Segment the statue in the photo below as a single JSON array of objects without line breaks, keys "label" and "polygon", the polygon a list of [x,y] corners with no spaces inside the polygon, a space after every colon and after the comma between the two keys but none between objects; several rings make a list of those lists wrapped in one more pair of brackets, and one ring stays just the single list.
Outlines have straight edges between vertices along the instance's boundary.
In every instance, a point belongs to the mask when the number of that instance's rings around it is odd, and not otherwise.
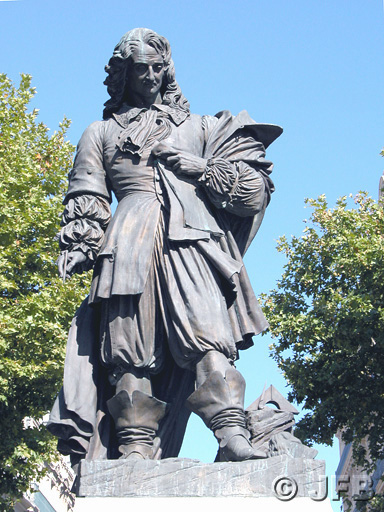
[{"label": "statue", "polygon": [[[265,329],[267,324],[250,284],[242,258],[258,229],[274,188],[270,176],[272,164],[265,159],[265,148],[281,134],[281,127],[255,123],[244,110],[236,118],[226,110],[213,117],[192,114],[177,82],[169,43],[165,38],[147,29],[133,29],[122,37],[105,69],[109,76],[105,80],[110,98],[105,104],[103,121],[96,121],[87,128],[79,142],[66,196],[60,238],[59,274],[64,278],[93,267],[93,278],[89,296],[77,311],[69,333],[63,385],[52,410],[48,427],[59,439],[58,448],[62,453],[71,455],[74,465],[82,458],[156,459],[178,456],[190,411],[196,413],[213,432],[219,444],[218,461],[237,461],[266,457],[266,451],[252,447],[244,410],[244,379],[235,366],[239,351],[252,346],[252,337]],[[112,218],[110,208],[113,191],[119,205]]]}]

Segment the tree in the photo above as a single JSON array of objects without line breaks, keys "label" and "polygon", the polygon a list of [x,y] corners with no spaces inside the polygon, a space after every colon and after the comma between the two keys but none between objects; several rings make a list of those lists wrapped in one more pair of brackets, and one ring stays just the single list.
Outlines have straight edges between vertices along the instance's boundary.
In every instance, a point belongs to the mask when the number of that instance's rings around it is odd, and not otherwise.
[{"label": "tree", "polygon": [[[272,354],[292,388],[289,396],[310,411],[298,423],[296,433],[303,441],[331,444],[333,435],[342,429],[345,442],[353,442],[354,457],[357,463],[371,469],[377,460],[384,458],[384,208],[364,193],[359,193],[355,198],[356,207],[349,209],[347,197],[340,198],[333,209],[329,208],[324,196],[306,201],[313,210],[301,237],[293,237],[290,242],[284,237],[279,239],[278,248],[288,259],[282,276],[275,289],[263,297],[264,310],[270,323],[270,331],[273,338]],[[365,453],[360,443],[367,436],[369,453]]]},{"label": "tree", "polygon": [[8,507],[28,489],[32,480],[41,477],[43,462],[53,460],[56,456],[55,441],[42,425],[26,426],[25,417],[41,419],[51,407],[62,380],[62,371],[65,352],[66,335],[72,315],[86,293],[86,277],[77,276],[64,286],[58,277],[55,264],[58,254],[58,245],[54,238],[59,229],[62,200],[67,184],[66,176],[71,165],[74,147],[64,139],[70,123],[65,118],[57,131],[50,137],[46,125],[37,122],[38,111],[27,112],[28,105],[35,93],[30,76],[22,74],[19,89],[4,75],[0,75],[0,169],[1,177],[0,200],[0,440],[0,507]]}]

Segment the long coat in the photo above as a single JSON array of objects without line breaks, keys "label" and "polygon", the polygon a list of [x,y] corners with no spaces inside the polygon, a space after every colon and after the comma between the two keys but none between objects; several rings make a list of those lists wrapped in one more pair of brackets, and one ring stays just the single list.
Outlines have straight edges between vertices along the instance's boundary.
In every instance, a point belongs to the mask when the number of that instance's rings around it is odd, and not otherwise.
[{"label": "long coat", "polygon": [[[73,320],[68,339],[63,386],[53,408],[48,427],[59,439],[59,451],[93,458],[118,456],[105,402],[114,392],[108,381],[106,368],[100,364],[100,304],[114,297],[129,297],[143,294],[150,275],[160,216],[166,211],[167,221],[164,236],[169,244],[186,244],[199,254],[228,286],[222,286],[237,350],[252,346],[252,336],[267,328],[267,323],[254,295],[241,259],[257,231],[274,188],[269,176],[273,165],[264,159],[265,149],[283,131],[278,126],[256,124],[245,111],[234,117],[226,110],[214,117],[190,115],[163,105],[155,105],[149,110],[132,109],[126,106],[109,120],[93,123],[85,132],[79,144],[67,196],[65,219],[61,239],[62,248],[87,251],[91,259],[96,259],[90,297],[83,303]],[[184,400],[193,390],[194,376],[189,365],[173,355],[171,346],[153,380],[154,395],[170,404],[170,409],[158,432],[158,458],[178,455],[189,414],[184,407]],[[178,176],[150,154],[153,144],[162,139],[179,149],[208,159],[207,171],[197,180]],[[110,225],[106,204],[111,200],[111,190],[120,202]]]}]

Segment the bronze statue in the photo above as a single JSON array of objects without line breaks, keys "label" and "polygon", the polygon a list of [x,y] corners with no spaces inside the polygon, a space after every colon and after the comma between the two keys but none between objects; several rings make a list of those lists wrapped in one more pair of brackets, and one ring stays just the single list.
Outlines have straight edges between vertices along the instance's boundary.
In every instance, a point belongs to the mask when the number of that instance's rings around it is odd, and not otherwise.
[{"label": "bronze statue", "polygon": [[[226,110],[213,117],[192,114],[177,82],[169,43],[165,38],[147,29],[134,29],[123,36],[106,67],[108,92],[111,98],[106,102],[102,121],[96,121],[87,128],[79,143],[66,197],[60,239],[59,272],[64,278],[94,267],[90,293],[76,314],[69,335],[63,387],[55,403],[48,427],[59,439],[59,451],[72,455],[74,463],[80,458],[164,458],[178,455],[190,411],[196,412],[213,432],[219,443],[218,461],[237,461],[267,456],[251,446],[244,416],[244,379],[234,366],[239,351],[252,346],[252,337],[265,329],[267,323],[251,288],[242,258],[258,229],[274,188],[270,176],[272,164],[264,159],[265,148],[283,132],[279,126],[256,124],[244,110],[236,118]],[[119,205],[111,219],[110,207],[113,191]]]}]

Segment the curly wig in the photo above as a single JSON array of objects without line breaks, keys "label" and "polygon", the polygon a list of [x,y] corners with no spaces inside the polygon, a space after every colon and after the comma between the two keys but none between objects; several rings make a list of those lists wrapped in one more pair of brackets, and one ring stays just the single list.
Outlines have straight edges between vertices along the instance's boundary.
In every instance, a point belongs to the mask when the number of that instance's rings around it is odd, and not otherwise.
[{"label": "curly wig", "polygon": [[119,110],[128,97],[127,82],[133,52],[139,47],[144,44],[153,47],[157,53],[161,55],[164,61],[165,71],[162,87],[160,92],[162,97],[162,103],[189,113],[189,103],[183,95],[179,86],[175,79],[175,72],[174,65],[171,55],[171,50],[170,45],[167,39],[148,29],[144,28],[136,28],[126,33],[121,39],[115,48],[112,56],[105,68],[108,75],[104,82],[111,98],[104,105],[103,118],[108,119],[115,112]]}]

